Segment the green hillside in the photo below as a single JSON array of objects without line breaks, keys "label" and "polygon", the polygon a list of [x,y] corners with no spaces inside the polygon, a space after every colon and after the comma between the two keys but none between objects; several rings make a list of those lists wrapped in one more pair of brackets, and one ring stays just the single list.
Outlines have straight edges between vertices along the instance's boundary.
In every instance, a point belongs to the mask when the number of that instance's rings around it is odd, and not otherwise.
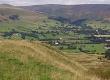
[{"label": "green hillside", "polygon": [[[48,17],[47,16],[43,14],[38,12],[38,13],[33,12],[23,9],[13,6],[5,5],[0,5],[0,31],[1,35],[0,33],[1,37],[3,33],[3,35],[6,33],[10,34],[14,32],[13,31],[16,33],[20,34],[18,35],[24,35],[22,34],[26,35],[29,35],[27,36],[25,36],[29,38],[33,36],[29,36],[30,32],[31,33],[33,32],[31,31],[44,30],[48,30],[52,27],[55,27],[59,25],[60,27],[61,23],[59,22],[54,20],[48,19]],[[6,34],[5,39],[6,37],[6,35],[8,39],[10,37],[8,34],[8,37]]]},{"label": "green hillside", "polygon": [[66,20],[72,21],[80,19],[89,19],[96,20],[100,20],[104,19],[109,20],[110,16],[110,10],[109,12],[110,5],[108,4],[88,4],[72,5],[67,5],[53,4],[55,5],[51,4],[48,4],[44,5],[39,5],[27,6],[21,7],[35,12],[39,12],[38,11],[42,12],[46,14],[48,14],[49,17],[54,17],[54,18],[56,17],[57,19],[62,17],[63,18]]},{"label": "green hillside", "polygon": [[42,18],[45,19],[45,16],[41,14],[32,12],[22,9],[14,7],[0,7],[0,17],[1,15],[0,20],[0,32],[8,32],[13,29],[22,30],[18,28],[23,28],[21,29],[27,28],[28,29],[30,27],[35,25],[34,22],[35,21],[36,22],[42,20]]},{"label": "green hillside", "polygon": [[0,77],[1,80],[69,80],[98,80],[97,78],[89,75],[84,72],[88,71],[82,66],[76,62],[71,60],[59,51],[48,46],[48,45],[40,43],[41,42],[35,42],[23,41],[5,40],[1,40],[0,43]]}]

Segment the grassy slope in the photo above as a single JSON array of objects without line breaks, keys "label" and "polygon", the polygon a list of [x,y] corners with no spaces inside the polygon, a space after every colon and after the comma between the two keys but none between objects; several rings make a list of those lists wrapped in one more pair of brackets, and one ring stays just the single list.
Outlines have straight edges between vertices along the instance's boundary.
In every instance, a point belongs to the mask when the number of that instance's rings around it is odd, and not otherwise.
[{"label": "grassy slope", "polygon": [[[95,74],[96,75],[102,78],[102,80],[110,80],[110,61],[107,60],[103,58],[102,59],[103,55],[91,54],[87,54],[81,53],[83,54],[67,54],[70,59],[75,61],[81,64],[87,68],[89,69],[89,73]],[[80,56],[80,60],[79,58]]]},{"label": "grassy slope", "polygon": [[[4,5],[5,6],[0,6],[0,21],[1,19],[0,26],[0,32],[7,32],[12,30],[13,29],[17,30],[18,31],[29,31],[33,30],[38,29],[39,26],[40,28],[44,26],[49,26],[47,27],[55,26],[57,21],[52,20],[48,19],[46,15],[44,15],[41,13],[37,13],[33,12],[23,9],[13,6],[10,7],[9,5],[8,7]],[[17,15],[15,14],[19,15],[20,20],[16,20],[14,21],[9,19],[8,17],[12,15]],[[8,21],[4,21],[4,18],[8,19],[6,20]],[[45,22],[46,23],[43,22],[44,20]]]},{"label": "grassy slope", "polygon": [[[29,27],[31,29],[32,26],[35,26],[34,22],[41,21],[39,20],[46,19],[46,16],[42,15],[43,14],[36,13],[22,9],[12,6],[10,7],[11,6],[6,7],[8,6],[0,6],[0,14],[2,14],[1,18],[2,21],[0,23],[0,32],[5,32],[9,31],[13,29],[22,30],[28,30]],[[20,20],[16,20],[14,21],[9,19],[8,17],[12,15],[16,15],[16,14],[20,16]],[[4,17],[8,19],[8,21],[4,21],[2,20],[3,18],[2,17]]]},{"label": "grassy slope", "polygon": [[90,76],[85,73],[86,71],[86,69],[77,63],[78,62],[72,61],[60,52],[58,50],[54,49],[49,46],[45,44],[41,44],[40,42],[36,42],[22,41],[17,41],[5,40],[1,40],[0,43],[1,44],[0,47],[0,79],[5,80],[99,80],[96,77]]},{"label": "grassy slope", "polygon": [[96,21],[90,20],[92,21],[87,21],[84,23],[88,25],[89,26],[90,26],[95,29],[102,28],[100,29],[106,30],[110,29],[109,25],[110,27],[110,23],[105,21],[106,22],[102,21]]}]

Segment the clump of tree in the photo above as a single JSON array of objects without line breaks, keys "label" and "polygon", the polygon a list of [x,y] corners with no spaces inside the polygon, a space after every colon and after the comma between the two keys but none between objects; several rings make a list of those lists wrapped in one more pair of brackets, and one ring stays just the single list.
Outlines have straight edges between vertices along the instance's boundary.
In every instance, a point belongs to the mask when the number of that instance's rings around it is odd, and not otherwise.
[{"label": "clump of tree", "polygon": [[73,44],[69,44],[68,47],[68,49],[77,49],[77,47]]},{"label": "clump of tree", "polygon": [[62,16],[55,17],[57,16],[52,16],[47,18],[52,19],[62,22],[63,23],[67,22],[70,23],[71,23],[71,20],[68,18],[66,18]]},{"label": "clump of tree", "polygon": [[9,19],[14,20],[19,20],[19,15],[13,15],[9,16]]},{"label": "clump of tree", "polygon": [[63,50],[65,48],[62,46],[58,49]]},{"label": "clump of tree", "polygon": [[110,61],[110,49],[108,49],[105,53],[105,58],[109,59]]}]

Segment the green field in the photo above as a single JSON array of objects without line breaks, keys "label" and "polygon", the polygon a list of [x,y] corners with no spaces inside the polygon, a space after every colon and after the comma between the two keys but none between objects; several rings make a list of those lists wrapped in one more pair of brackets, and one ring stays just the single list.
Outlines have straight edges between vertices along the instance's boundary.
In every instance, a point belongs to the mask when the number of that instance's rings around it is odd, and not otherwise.
[{"label": "green field", "polygon": [[[40,21],[35,23],[28,23],[28,21],[25,21],[19,20],[17,21],[1,22],[0,25],[0,31],[3,35],[5,32],[9,32],[8,34],[13,32],[17,32],[17,33],[10,35],[5,34],[7,35],[5,37],[1,36],[2,38],[9,39],[20,39],[21,41],[23,34],[21,33],[25,33],[25,39],[32,40],[41,40],[41,41],[43,40],[51,42],[54,41],[61,39],[60,42],[62,43],[64,43],[56,47],[60,48],[63,47],[63,51],[77,52],[77,53],[82,51],[78,49],[81,48],[82,50],[83,51],[89,53],[103,53],[105,52],[104,45],[105,44],[79,44],[81,43],[90,42],[90,40],[85,40],[85,37],[89,35],[82,34],[78,34],[80,33],[70,31],[70,32],[68,31],[66,32],[62,30],[63,29],[65,29],[65,25],[66,27],[67,25],[66,29],[67,28],[73,27],[71,26],[67,26],[68,24],[63,24],[63,27],[61,23],[57,21],[51,20]],[[70,45],[77,48],[73,49],[75,48],[72,49],[69,49],[68,46],[70,46]],[[58,30],[56,29],[58,28],[60,27],[63,28]],[[71,37],[71,41],[70,39]]]},{"label": "green field", "polygon": [[102,21],[88,21],[86,22],[87,26],[90,26],[95,29],[101,28],[100,29],[106,30],[110,29],[110,23],[105,21],[106,22]]},{"label": "green field", "polygon": [[71,48],[67,46],[62,46],[64,45],[57,46],[57,48],[69,53],[74,53],[72,52],[78,53],[82,52],[92,54],[101,54],[105,53],[105,49],[106,50],[104,47],[106,46],[103,44],[75,44],[71,45],[72,47]]}]

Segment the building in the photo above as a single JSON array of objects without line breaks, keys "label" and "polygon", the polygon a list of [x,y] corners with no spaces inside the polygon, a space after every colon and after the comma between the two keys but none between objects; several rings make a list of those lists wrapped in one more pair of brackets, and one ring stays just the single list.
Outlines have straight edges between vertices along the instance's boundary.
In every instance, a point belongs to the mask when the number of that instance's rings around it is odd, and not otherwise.
[{"label": "building", "polygon": [[109,43],[110,41],[110,35],[92,35],[91,37],[91,41],[101,43]]}]

